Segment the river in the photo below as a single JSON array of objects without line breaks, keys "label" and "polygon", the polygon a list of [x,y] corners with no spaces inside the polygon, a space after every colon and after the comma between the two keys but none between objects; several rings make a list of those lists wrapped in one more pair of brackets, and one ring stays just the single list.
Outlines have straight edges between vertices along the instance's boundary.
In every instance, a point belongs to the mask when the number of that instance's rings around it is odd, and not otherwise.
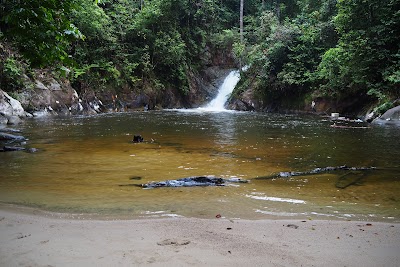
[{"label": "river", "polygon": [[[28,119],[19,127],[28,139],[28,146],[40,149],[37,153],[14,152],[0,153],[0,202],[40,210],[70,214],[86,218],[126,218],[180,216],[204,218],[213,218],[218,214],[227,218],[240,218],[255,219],[283,217],[287,218],[372,220],[400,222],[400,132],[398,127],[372,126],[368,128],[332,128],[330,119],[316,116],[271,114],[242,112],[184,112],[176,110],[104,114],[93,116],[80,116],[34,119]],[[373,166],[379,169],[367,173],[359,185],[352,185],[344,189],[337,188],[335,184],[344,173],[339,172],[275,179],[257,179],[257,177],[272,175],[284,171],[306,171],[317,167],[336,166],[342,165],[358,167]],[[128,185],[186,177],[195,175],[214,175],[226,178],[237,177],[251,180],[246,184],[234,184],[218,187],[172,188],[145,189]],[[146,142],[140,143],[131,143],[134,134],[141,134]]]}]

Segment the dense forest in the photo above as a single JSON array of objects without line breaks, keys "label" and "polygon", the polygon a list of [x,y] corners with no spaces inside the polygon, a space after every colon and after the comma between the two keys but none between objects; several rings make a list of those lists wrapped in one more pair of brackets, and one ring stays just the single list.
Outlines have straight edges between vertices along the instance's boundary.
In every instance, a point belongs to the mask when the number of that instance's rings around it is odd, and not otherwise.
[{"label": "dense forest", "polygon": [[272,103],[281,103],[296,97],[309,101],[322,97],[341,99],[351,97],[374,103],[376,111],[381,112],[393,106],[400,95],[400,0],[304,0],[300,1],[288,0],[100,0],[95,1],[81,0],[1,0],[0,19],[1,56],[0,75],[1,89],[14,95],[22,90],[24,77],[37,75],[36,69],[45,69],[70,81],[73,88],[81,95],[87,92],[121,94],[130,92],[162,95],[168,88],[184,98],[190,90],[191,80],[208,67],[218,65],[228,68],[248,67],[232,97],[240,100],[246,91],[252,90],[253,100],[258,101],[260,111]]}]

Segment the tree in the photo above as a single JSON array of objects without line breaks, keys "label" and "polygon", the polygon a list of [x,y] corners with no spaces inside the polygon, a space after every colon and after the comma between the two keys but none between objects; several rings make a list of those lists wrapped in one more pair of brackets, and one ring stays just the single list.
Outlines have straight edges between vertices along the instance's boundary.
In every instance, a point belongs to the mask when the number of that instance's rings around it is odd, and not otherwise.
[{"label": "tree", "polygon": [[243,21],[243,16],[244,4],[244,0],[240,0],[240,41],[243,45],[244,39],[244,35],[243,30],[244,32],[243,26],[244,28]]},{"label": "tree", "polygon": [[[325,88],[333,88],[337,91],[358,91],[367,92],[371,95],[378,97],[382,101],[386,101],[390,95],[399,96],[400,79],[399,78],[399,53],[400,49],[399,45],[400,27],[400,5],[399,1],[393,0],[371,0],[367,1],[357,0],[350,1],[338,0],[338,13],[335,19],[335,23],[340,37],[337,47],[332,48],[325,53],[320,64],[320,74],[323,79]],[[331,65],[333,60],[334,55],[336,64]],[[335,73],[335,77],[331,76]]]},{"label": "tree", "polygon": [[71,59],[68,53],[70,43],[74,40],[79,39],[83,39],[83,36],[75,25],[70,22],[68,16],[75,7],[75,0],[56,1],[52,0],[37,0],[27,1],[9,0],[7,1],[2,1],[2,5],[0,8],[1,16],[0,27],[1,31],[7,39],[15,44],[23,55],[29,60],[33,66],[46,66],[56,62],[61,62],[65,64],[69,64]]}]

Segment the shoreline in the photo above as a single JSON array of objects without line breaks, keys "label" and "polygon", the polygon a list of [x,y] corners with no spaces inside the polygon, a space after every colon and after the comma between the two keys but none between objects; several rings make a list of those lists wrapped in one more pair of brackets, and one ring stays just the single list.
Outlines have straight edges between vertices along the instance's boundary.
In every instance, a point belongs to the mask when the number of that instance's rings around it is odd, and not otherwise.
[{"label": "shoreline", "polygon": [[367,223],[372,222],[376,222],[392,224],[400,224],[400,220],[394,217],[390,217],[379,218],[374,216],[372,217],[364,216],[366,217],[354,217],[336,216],[316,213],[314,214],[302,214],[300,213],[296,215],[270,215],[266,214],[262,217],[234,217],[224,216],[224,214],[218,214],[210,216],[209,215],[192,217],[173,213],[156,212],[152,213],[134,214],[114,214],[84,213],[86,212],[78,213],[57,211],[53,211],[30,206],[0,202],[0,211],[7,211],[11,213],[26,215],[38,216],[46,218],[56,219],[92,221],[92,220],[101,221],[118,221],[141,220],[152,220],[172,218],[187,218],[203,220],[212,220],[216,218],[239,221],[237,220],[257,221],[270,220],[272,221],[277,220],[296,221],[303,220],[326,221],[355,221]]},{"label": "shoreline", "polygon": [[184,266],[242,266],[246,265],[263,266],[400,266],[400,223],[326,220],[279,219],[254,220],[218,218],[208,219],[184,218],[159,218],[121,219],[111,220],[62,218],[40,214],[29,214],[0,205],[0,266]]}]

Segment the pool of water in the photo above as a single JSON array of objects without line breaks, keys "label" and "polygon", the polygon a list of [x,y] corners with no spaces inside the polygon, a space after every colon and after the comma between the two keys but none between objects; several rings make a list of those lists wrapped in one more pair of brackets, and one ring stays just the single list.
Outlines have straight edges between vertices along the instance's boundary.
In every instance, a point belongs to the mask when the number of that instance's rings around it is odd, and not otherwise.
[{"label": "pool of water", "polygon": [[[14,152],[0,153],[0,202],[55,212],[112,218],[125,218],[179,216],[213,218],[218,214],[228,218],[241,218],[254,219],[284,217],[319,218],[341,218],[400,222],[400,128],[394,127],[372,126],[368,128],[332,128],[330,119],[312,116],[284,115],[242,112],[186,112],[170,110],[160,111],[106,114],[94,116],[27,120],[19,127],[25,137],[29,138],[28,146],[40,149],[37,153]],[[131,185],[196,175],[213,175],[226,178],[239,177],[251,181],[246,184],[232,184],[221,187],[171,188],[144,189]],[[343,171],[275,179],[257,179],[284,171],[305,171],[320,167],[342,165],[358,167],[373,166],[379,169],[364,173],[361,182],[341,190],[334,185],[347,172]],[[141,134],[146,141],[142,143],[131,143],[134,134]]]}]

